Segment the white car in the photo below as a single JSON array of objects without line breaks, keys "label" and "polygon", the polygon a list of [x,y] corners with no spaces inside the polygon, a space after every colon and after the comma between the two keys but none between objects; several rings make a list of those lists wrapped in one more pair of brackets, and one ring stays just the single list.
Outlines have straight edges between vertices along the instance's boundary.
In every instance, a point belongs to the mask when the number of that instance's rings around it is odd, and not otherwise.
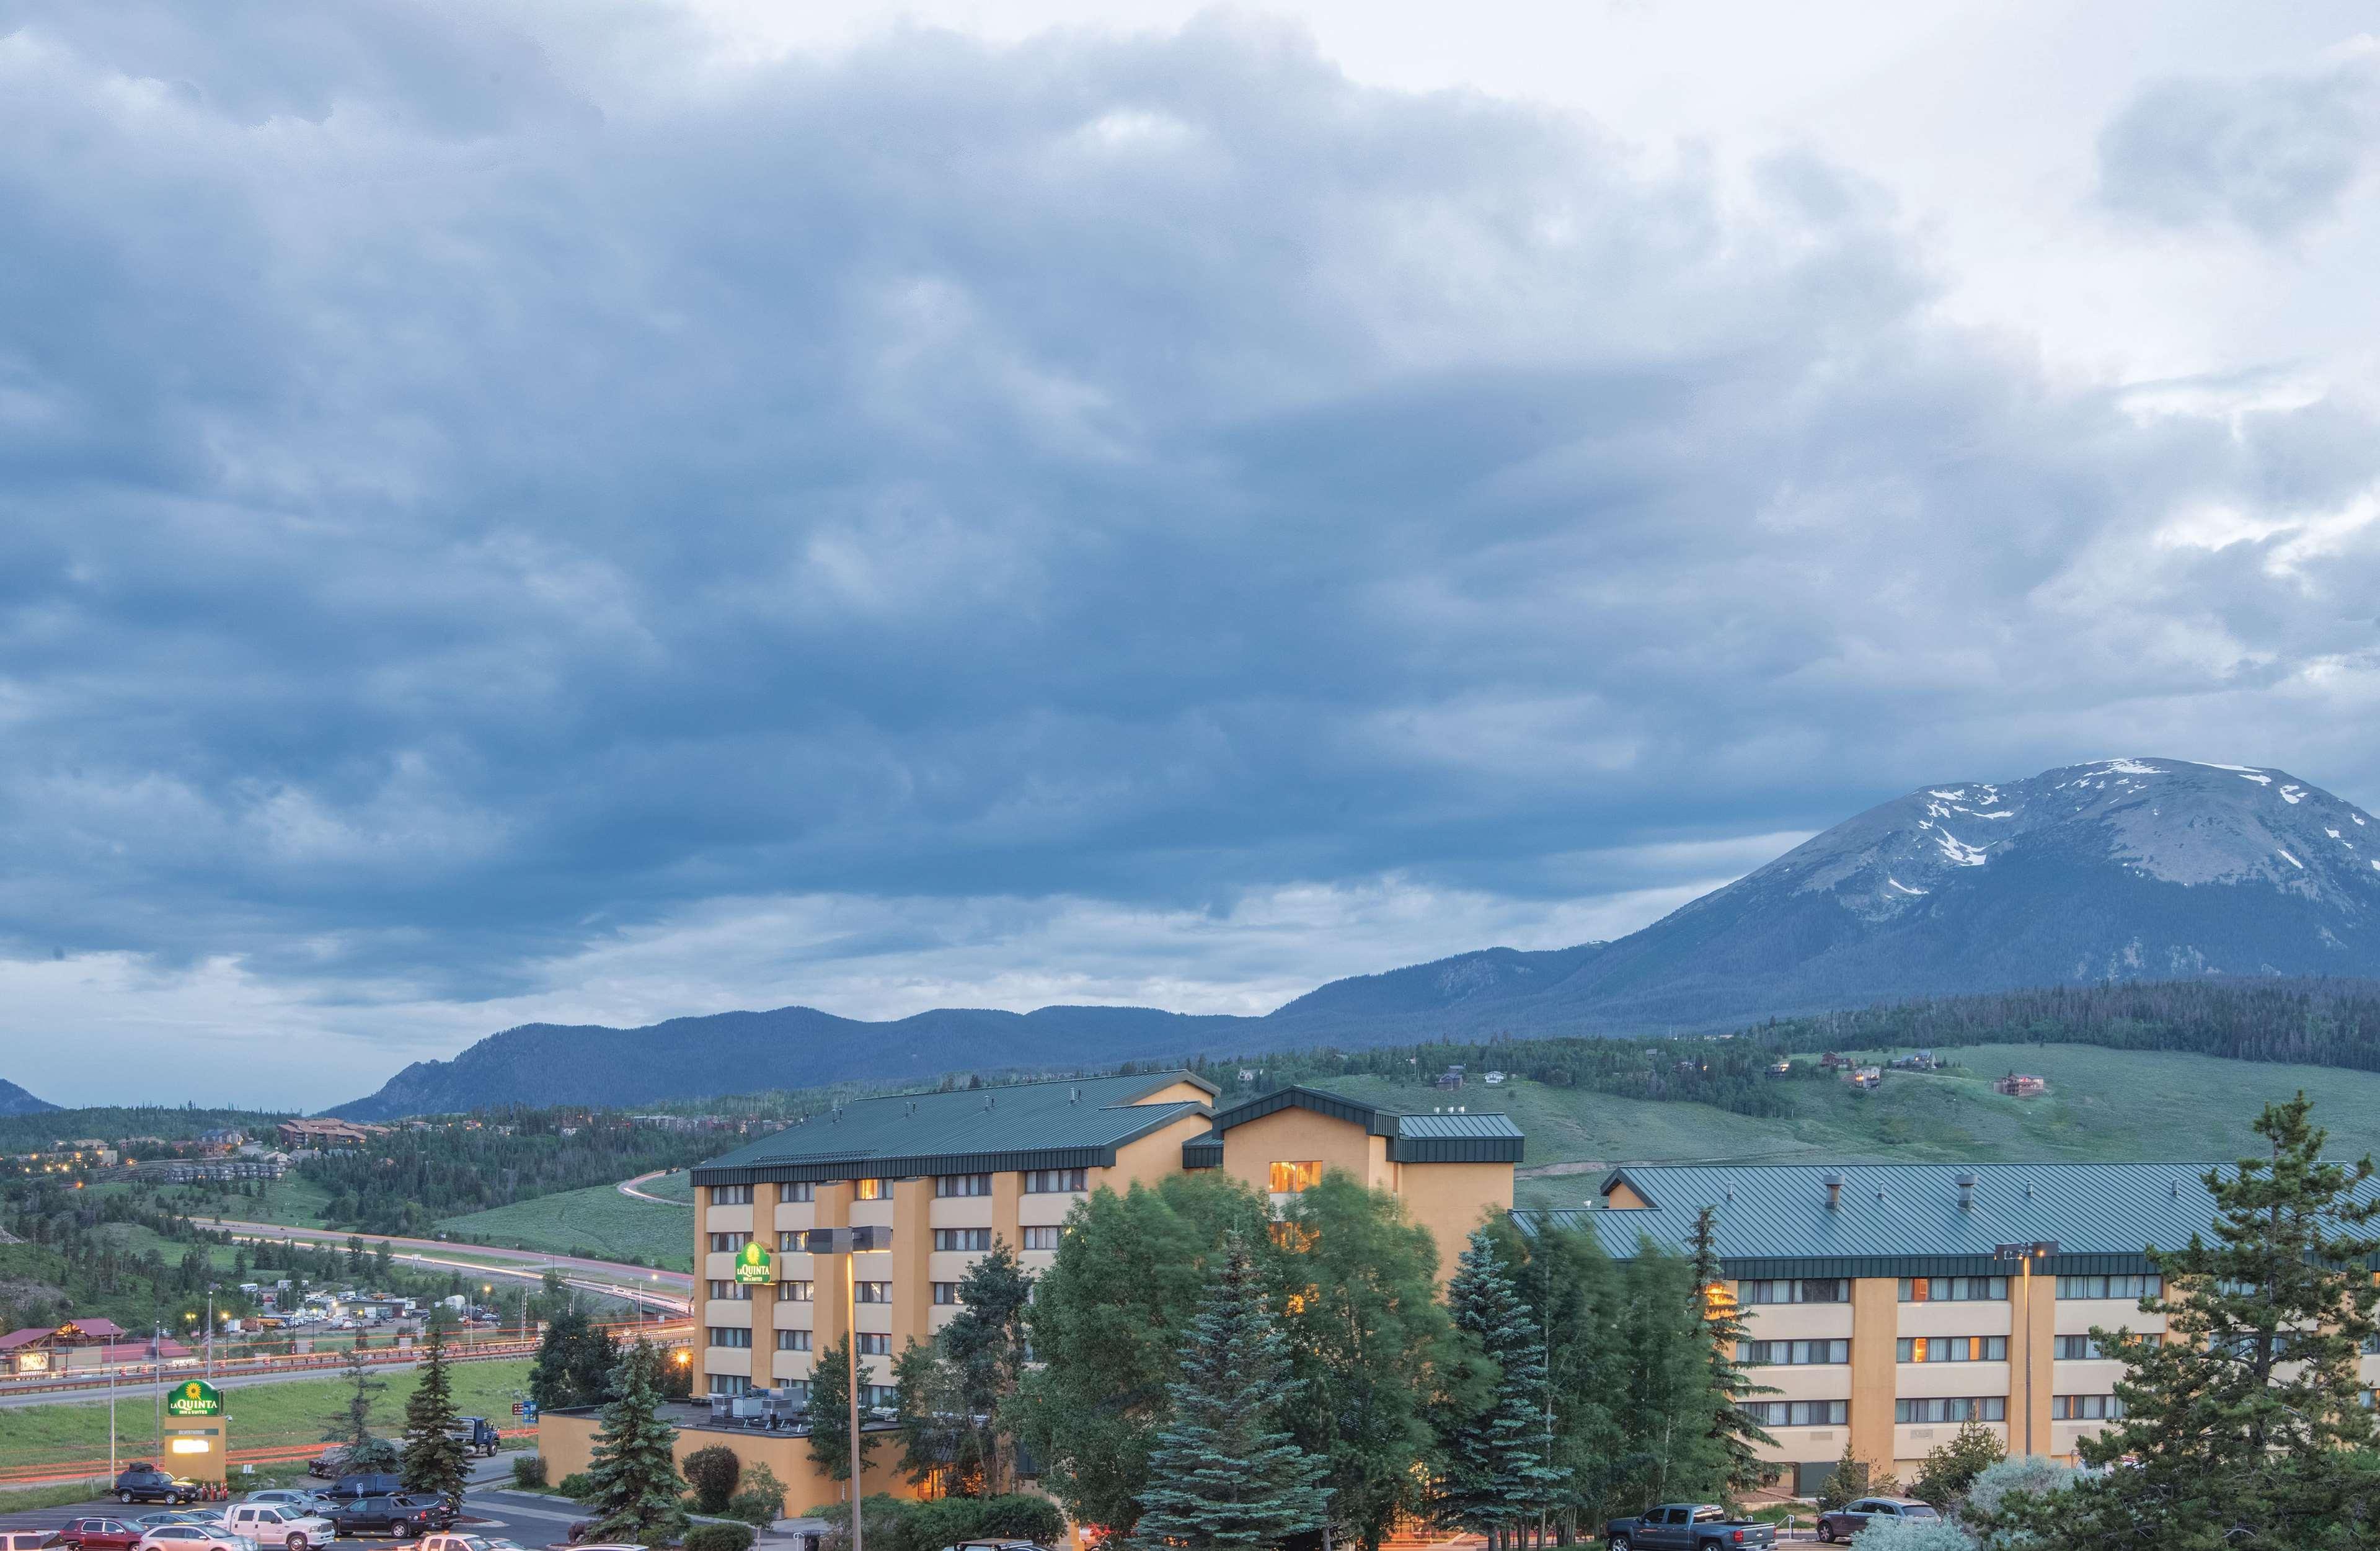
[{"label": "white car", "polygon": [[273,1504],[297,1507],[313,1512],[320,1512],[327,1502],[321,1491],[299,1487],[275,1487],[257,1490],[247,1494],[242,1500],[244,1504],[252,1505]]},{"label": "white car", "polygon": [[291,1551],[307,1551],[338,1538],[334,1521],[312,1512],[306,1505],[292,1503],[249,1503],[234,1506],[227,1514],[227,1527],[233,1534],[243,1536],[261,1545],[277,1544]]},{"label": "white car", "polygon": [[412,1551],[519,1551],[513,1542],[473,1534],[444,1533],[423,1536],[416,1545]]},{"label": "white car", "polygon": [[254,1540],[204,1524],[176,1523],[151,1528],[135,1545],[132,1551],[259,1551]]}]

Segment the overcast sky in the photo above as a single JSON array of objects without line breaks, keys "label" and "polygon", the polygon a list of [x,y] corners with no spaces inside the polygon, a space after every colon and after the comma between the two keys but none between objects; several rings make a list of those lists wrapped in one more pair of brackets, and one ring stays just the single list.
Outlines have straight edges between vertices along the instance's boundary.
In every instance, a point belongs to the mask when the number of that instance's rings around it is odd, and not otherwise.
[{"label": "overcast sky", "polygon": [[0,1073],[53,1100],[332,1104],[503,1027],[808,1003],[853,1017],[1068,1000],[1259,1013],[1323,980],[1494,944],[1548,947],[1625,932],[1902,789],[2132,752],[2280,766],[2368,807],[2380,796],[2380,55],[2366,4],[1566,0],[1325,0],[1223,11],[1089,0],[824,6],[704,3],[0,5]]}]

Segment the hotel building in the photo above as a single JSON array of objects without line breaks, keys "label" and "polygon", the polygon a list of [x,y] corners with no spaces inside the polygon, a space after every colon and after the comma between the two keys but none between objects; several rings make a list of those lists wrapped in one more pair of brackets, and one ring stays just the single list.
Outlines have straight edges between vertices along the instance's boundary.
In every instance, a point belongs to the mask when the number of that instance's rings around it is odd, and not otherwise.
[{"label": "hotel building", "polygon": [[[2199,1165],[2028,1164],[1620,1167],[1602,1181],[1599,1208],[1516,1213],[1524,1232],[1553,1225],[1591,1230],[1614,1258],[1633,1257],[1645,1242],[1684,1254],[1700,1208],[1716,1208],[1718,1248],[1729,1290],[1748,1318],[1742,1358],[1758,1382],[1778,1391],[1749,1403],[1778,1445],[1764,1451],[1798,1493],[1814,1491],[1845,1451],[1909,1481],[1925,1455],[1972,1420],[1992,1427],[2010,1452],[2071,1458],[2078,1439],[2121,1415],[2113,1389],[2121,1366],[2098,1355],[2090,1328],[2161,1329],[2163,1319],[2140,1313],[2138,1299],[2158,1286],[2143,1246],[2181,1246],[2209,1228],[2216,1212]],[[2380,1374],[2380,1357],[2365,1357],[2365,1383]]]},{"label": "hotel building", "polygon": [[[1462,1112],[1404,1114],[1314,1089],[1288,1088],[1219,1109],[1212,1085],[1178,1070],[857,1100],[711,1160],[693,1170],[699,1387],[718,1395],[783,1386],[805,1392],[814,1355],[856,1331],[866,1402],[891,1404],[892,1362],[910,1337],[926,1340],[956,1313],[958,1283],[996,1240],[1008,1242],[1029,1272],[1051,1264],[1068,1212],[1091,1191],[1151,1184],[1185,1170],[1218,1169],[1282,1202],[1337,1168],[1397,1195],[1438,1240],[1443,1277],[1473,1227],[1510,1207],[1524,1137],[1505,1116]],[[890,1247],[841,1259],[803,1252],[809,1229],[889,1227]]]}]

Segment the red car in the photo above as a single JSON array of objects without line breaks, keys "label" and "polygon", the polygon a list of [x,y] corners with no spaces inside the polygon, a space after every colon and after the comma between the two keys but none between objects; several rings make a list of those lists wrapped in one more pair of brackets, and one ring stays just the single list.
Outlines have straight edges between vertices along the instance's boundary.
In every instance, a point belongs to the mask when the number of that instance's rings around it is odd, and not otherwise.
[{"label": "red car", "polygon": [[58,1533],[62,1543],[77,1551],[127,1551],[138,1542],[145,1532],[143,1527],[115,1519],[85,1518],[68,1521]]}]

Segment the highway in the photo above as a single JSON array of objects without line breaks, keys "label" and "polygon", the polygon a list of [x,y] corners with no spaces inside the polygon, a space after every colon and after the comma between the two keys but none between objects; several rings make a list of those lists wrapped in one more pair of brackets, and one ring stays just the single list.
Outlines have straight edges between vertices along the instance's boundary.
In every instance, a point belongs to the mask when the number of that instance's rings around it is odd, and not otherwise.
[{"label": "highway", "polygon": [[206,1220],[206,1226],[225,1229],[240,1237],[285,1240],[344,1248],[352,1236],[375,1248],[384,1242],[391,1246],[393,1257],[417,1264],[530,1282],[540,1281],[549,1268],[564,1271],[569,1285],[615,1296],[645,1307],[683,1315],[690,1313],[693,1277],[688,1274],[588,1258],[442,1240],[366,1235],[225,1218]]}]

